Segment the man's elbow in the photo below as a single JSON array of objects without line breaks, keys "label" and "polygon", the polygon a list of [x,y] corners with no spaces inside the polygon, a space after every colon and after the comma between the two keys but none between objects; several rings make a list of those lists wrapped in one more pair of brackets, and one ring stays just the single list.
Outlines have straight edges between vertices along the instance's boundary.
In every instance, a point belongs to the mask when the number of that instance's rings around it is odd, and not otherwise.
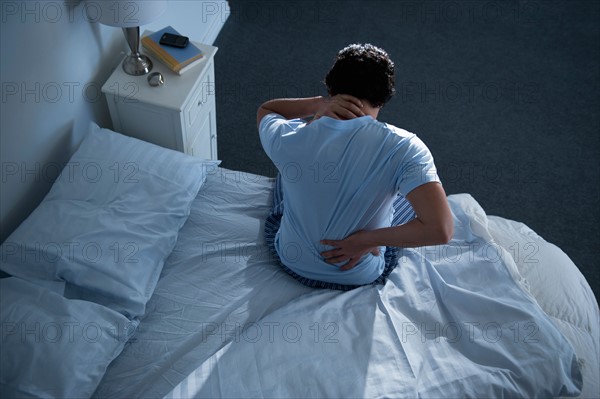
[{"label": "man's elbow", "polygon": [[435,232],[436,242],[437,245],[446,244],[452,239],[454,233],[454,229],[453,220],[451,219],[439,225],[438,225]]},{"label": "man's elbow", "polygon": [[260,127],[260,123],[263,117],[267,115],[270,112],[267,110],[261,105],[258,109],[257,112],[256,120],[257,122],[257,127]]}]

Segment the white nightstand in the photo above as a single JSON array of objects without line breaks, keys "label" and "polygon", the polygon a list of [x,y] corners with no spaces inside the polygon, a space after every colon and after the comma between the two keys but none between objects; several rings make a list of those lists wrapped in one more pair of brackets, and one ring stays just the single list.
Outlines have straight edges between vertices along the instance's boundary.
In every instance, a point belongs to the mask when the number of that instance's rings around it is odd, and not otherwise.
[{"label": "white nightstand", "polygon": [[102,88],[102,92],[106,95],[114,130],[121,133],[195,156],[208,159],[217,159],[217,144],[214,67],[214,56],[219,48],[194,42],[204,53],[203,61],[180,76],[170,70],[159,61],[151,57],[153,64],[152,72],[160,72],[164,76],[165,84],[158,87],[151,87],[147,81],[148,75],[132,76],[125,73],[119,64]]}]

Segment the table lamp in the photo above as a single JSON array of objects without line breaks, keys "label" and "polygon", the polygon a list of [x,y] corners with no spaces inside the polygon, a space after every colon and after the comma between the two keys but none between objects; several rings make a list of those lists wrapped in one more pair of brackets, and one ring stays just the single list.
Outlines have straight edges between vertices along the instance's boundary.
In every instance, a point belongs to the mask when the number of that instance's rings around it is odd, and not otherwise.
[{"label": "table lamp", "polygon": [[99,8],[100,14],[98,20],[101,24],[122,28],[131,52],[125,59],[122,65],[124,71],[128,74],[137,76],[146,74],[150,72],[152,68],[152,62],[148,57],[140,53],[139,48],[140,42],[139,27],[155,20],[166,10],[167,4],[167,0],[99,0],[93,4]]}]

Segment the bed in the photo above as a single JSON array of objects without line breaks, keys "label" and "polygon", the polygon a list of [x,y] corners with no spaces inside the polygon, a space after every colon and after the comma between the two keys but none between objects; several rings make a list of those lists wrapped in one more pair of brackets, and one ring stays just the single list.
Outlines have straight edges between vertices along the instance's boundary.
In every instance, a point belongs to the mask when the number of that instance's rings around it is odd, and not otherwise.
[{"label": "bed", "polygon": [[91,125],[89,134],[41,204],[1,246],[1,270],[7,275],[0,280],[2,330],[1,397],[191,398],[212,397],[600,397],[600,332],[598,304],[587,282],[566,254],[522,223],[488,215],[469,194],[449,195],[456,233],[448,245],[403,250],[398,265],[385,285],[367,286],[346,292],[314,289],[299,284],[278,267],[263,239],[264,222],[271,204],[273,179],[218,167],[218,162],[199,160]]}]

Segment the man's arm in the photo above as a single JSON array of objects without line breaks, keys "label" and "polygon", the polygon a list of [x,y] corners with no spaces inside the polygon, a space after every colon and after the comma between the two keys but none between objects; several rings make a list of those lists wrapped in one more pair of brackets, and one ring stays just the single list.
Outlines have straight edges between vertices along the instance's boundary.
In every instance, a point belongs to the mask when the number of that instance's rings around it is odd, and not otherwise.
[{"label": "man's arm", "polygon": [[262,119],[266,114],[275,113],[282,115],[285,119],[304,118],[315,115],[317,118],[321,116],[329,116],[336,119],[350,119],[365,115],[361,109],[363,103],[358,99],[350,95],[343,94],[334,96],[330,98],[320,96],[307,98],[287,98],[270,100],[262,104],[257,111],[257,126],[259,126]]},{"label": "man's arm", "polygon": [[406,197],[413,207],[417,217],[404,225],[378,229],[370,231],[362,230],[352,234],[341,240],[333,240],[323,239],[321,243],[335,248],[321,253],[328,263],[338,263],[348,261],[340,270],[348,270],[355,266],[365,254],[372,252],[378,246],[415,247],[442,244],[447,243],[453,236],[453,218],[442,185],[436,182],[431,182],[422,185],[411,191]]}]

